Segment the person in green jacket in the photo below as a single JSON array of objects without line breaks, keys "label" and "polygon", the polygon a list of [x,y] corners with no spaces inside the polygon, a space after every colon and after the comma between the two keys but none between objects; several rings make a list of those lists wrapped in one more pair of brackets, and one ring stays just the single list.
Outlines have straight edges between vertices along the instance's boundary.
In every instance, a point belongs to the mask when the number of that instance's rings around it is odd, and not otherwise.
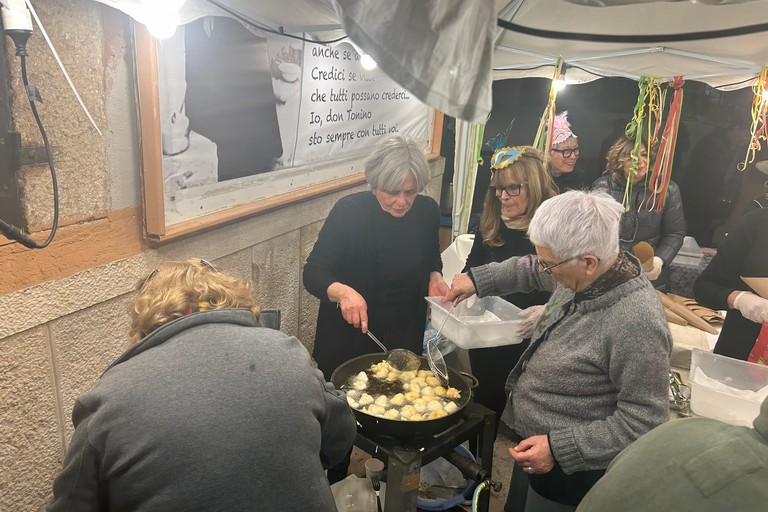
[{"label": "person in green jacket", "polygon": [[768,399],[762,403],[760,413],[753,423],[754,429],[731,425],[709,418],[691,418],[673,421],[659,426],[630,445],[617,456],[609,466],[606,473],[589,492],[578,507],[577,512],[610,511],[635,512],[658,510],[708,512],[736,511],[741,512],[755,512],[768,510]]}]

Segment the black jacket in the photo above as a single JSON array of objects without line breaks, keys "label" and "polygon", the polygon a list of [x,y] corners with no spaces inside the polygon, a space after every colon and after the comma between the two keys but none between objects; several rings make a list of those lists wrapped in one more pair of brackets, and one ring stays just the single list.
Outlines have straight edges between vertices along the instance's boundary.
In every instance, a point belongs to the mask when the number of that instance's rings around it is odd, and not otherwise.
[{"label": "black jacket", "polygon": [[[622,218],[620,232],[620,248],[631,253],[634,245],[641,241],[647,241],[654,249],[654,254],[663,260],[664,264],[662,275],[652,284],[657,285],[668,280],[669,267],[682,245],[686,230],[686,222],[679,187],[673,182],[669,183],[664,207],[660,211],[650,210],[644,205],[651,193],[643,181],[634,185],[629,210],[625,212]],[[591,189],[606,192],[619,202],[623,202],[626,180],[614,181],[608,176],[603,176],[593,183]]]},{"label": "black jacket", "polygon": [[[426,316],[427,304],[423,297],[427,296],[430,273],[442,269],[438,238],[440,217],[439,206],[432,198],[421,195],[416,197],[410,211],[401,219],[390,218],[382,210],[373,193],[366,191],[344,197],[334,205],[307,260],[303,273],[304,286],[309,293],[320,299],[317,326],[313,356],[327,379],[338,365],[353,357],[379,350],[369,338],[345,322],[336,304],[327,299],[327,288],[334,282],[340,282],[355,289],[368,303],[369,326],[373,332],[389,348],[407,348],[421,354]],[[417,296],[400,289],[394,289],[391,281],[377,283],[377,275],[382,275],[381,247],[399,243],[396,239],[407,234],[414,239],[408,253],[417,255],[400,266],[415,268]],[[393,322],[389,320],[393,311],[401,308],[406,311]],[[380,232],[382,214],[391,229],[386,233]],[[384,299],[395,306],[376,308],[377,301]],[[398,268],[387,268],[390,274],[398,275]],[[377,318],[388,320],[373,324]]]},{"label": "black jacket", "polygon": [[[720,310],[728,309],[727,300],[728,295],[735,290],[753,291],[739,277],[768,277],[768,208],[753,211],[741,218],[729,234],[715,256],[694,284],[694,293],[696,301],[705,306]],[[744,318],[737,309],[728,310],[723,327],[714,350],[715,353],[739,359],[746,360],[756,340],[762,325]]]}]

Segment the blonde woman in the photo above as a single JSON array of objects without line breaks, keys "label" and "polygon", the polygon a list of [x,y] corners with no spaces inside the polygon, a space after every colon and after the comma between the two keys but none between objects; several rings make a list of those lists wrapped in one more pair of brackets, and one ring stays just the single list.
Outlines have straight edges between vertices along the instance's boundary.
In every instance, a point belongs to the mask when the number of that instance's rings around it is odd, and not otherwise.
[{"label": "blonde woman", "polygon": [[[557,194],[556,189],[546,169],[543,153],[530,146],[502,148],[494,154],[491,161],[492,175],[479,226],[464,270],[493,262],[500,262],[510,258],[535,253],[534,248],[526,234],[531,219],[541,203]],[[497,427],[506,403],[504,385],[507,377],[528,344],[527,340],[523,344],[471,350],[469,354],[473,372],[481,381],[475,392],[475,400],[496,412]],[[522,335],[528,338],[540,310],[538,306],[547,303],[550,292],[536,291],[531,293],[513,293],[503,296],[506,300],[523,309],[534,307],[526,312],[532,322]]]},{"label": "blonde woman", "polygon": [[72,416],[76,428],[60,475],[56,478],[48,511],[225,510],[274,510],[337,510],[323,469],[343,458],[354,441],[355,421],[345,402],[312,366],[309,354],[297,339],[261,326],[251,284],[220,272],[203,259],[163,263],[142,282],[131,307],[131,347],[106,370],[94,387],[76,401]]}]

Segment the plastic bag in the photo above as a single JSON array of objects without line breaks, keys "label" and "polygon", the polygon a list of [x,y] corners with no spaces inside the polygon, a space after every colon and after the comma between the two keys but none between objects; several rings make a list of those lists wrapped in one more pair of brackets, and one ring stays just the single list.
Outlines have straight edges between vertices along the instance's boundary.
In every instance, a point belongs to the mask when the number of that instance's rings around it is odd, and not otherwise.
[{"label": "plastic bag", "polygon": [[[371,481],[367,478],[360,478],[353,474],[346,478],[332,485],[331,488],[338,512],[377,512],[376,497],[372,487]],[[380,498],[383,509],[385,505],[386,482],[381,482]]]}]

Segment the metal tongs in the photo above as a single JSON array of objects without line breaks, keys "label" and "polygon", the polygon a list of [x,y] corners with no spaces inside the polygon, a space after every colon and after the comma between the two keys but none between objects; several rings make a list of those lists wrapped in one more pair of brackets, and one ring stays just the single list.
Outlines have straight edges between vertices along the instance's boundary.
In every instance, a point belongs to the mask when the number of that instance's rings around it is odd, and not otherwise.
[{"label": "metal tongs", "polygon": [[669,370],[669,387],[671,396],[670,401],[670,409],[677,411],[680,416],[687,417],[691,416],[690,407],[690,388],[682,383],[682,379],[678,371]]}]

